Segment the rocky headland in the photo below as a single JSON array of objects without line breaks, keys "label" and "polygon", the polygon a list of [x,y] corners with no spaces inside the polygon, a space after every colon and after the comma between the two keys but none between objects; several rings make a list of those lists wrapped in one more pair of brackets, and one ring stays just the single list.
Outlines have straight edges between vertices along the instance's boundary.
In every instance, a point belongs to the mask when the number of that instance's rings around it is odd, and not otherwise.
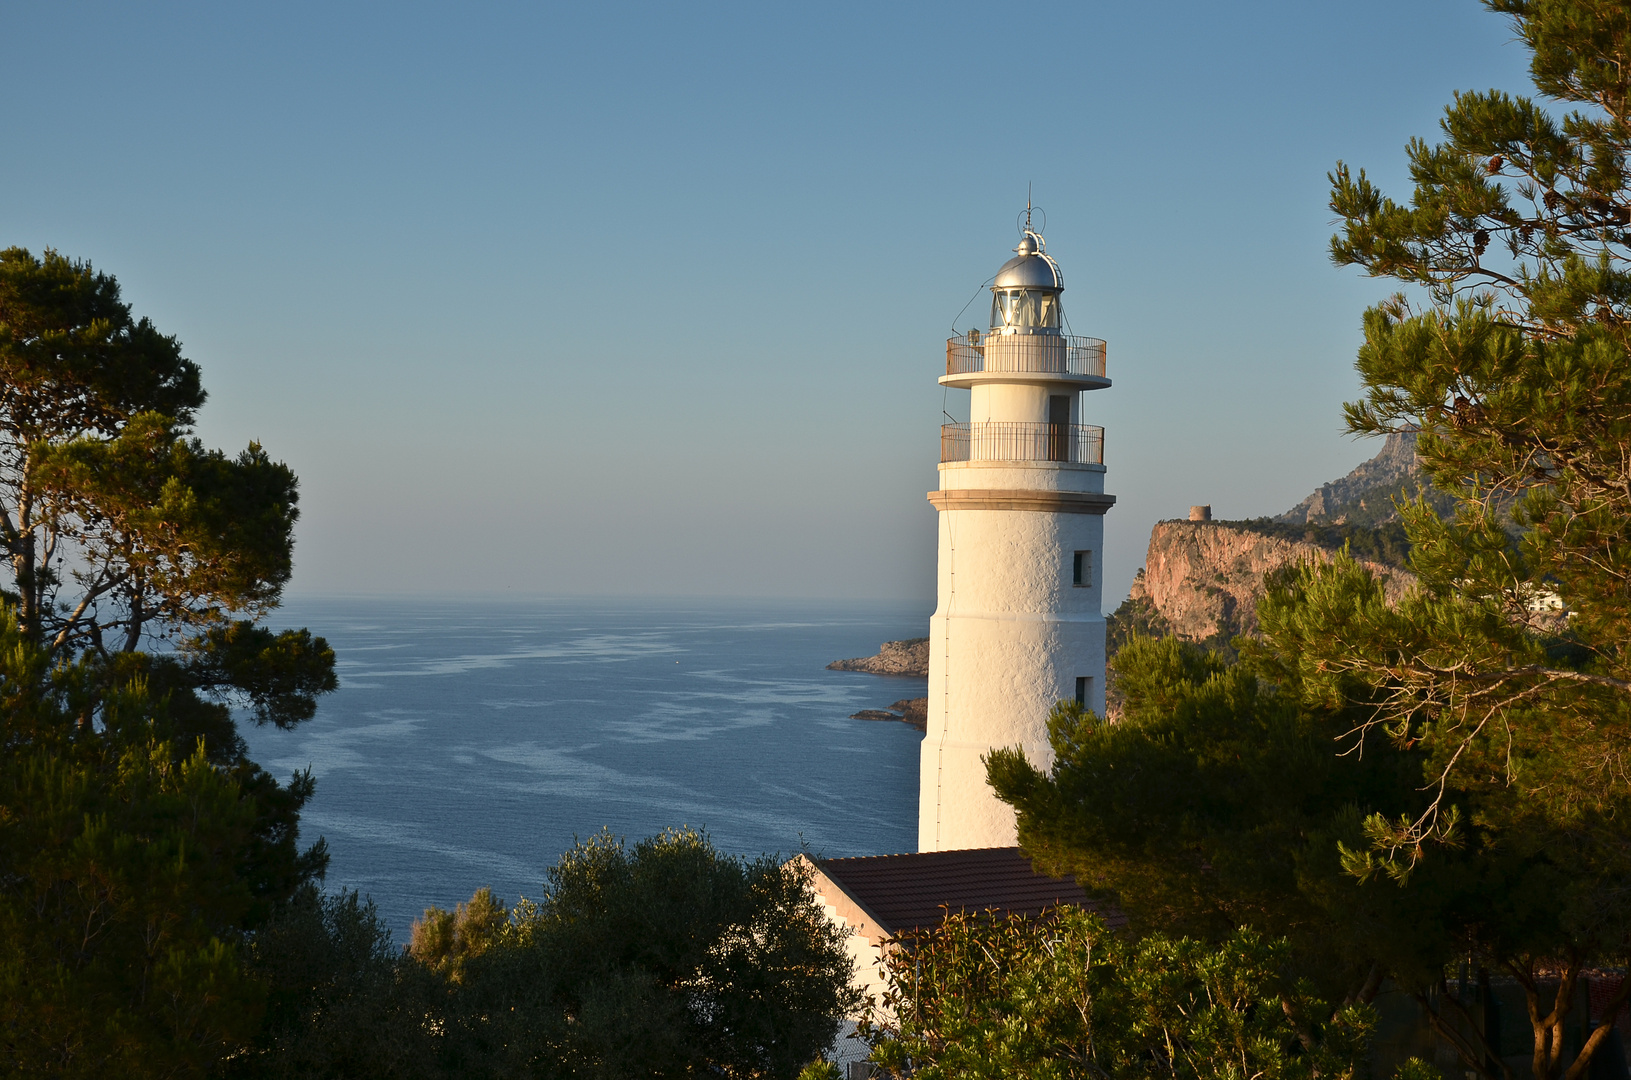
[{"label": "rocky headland", "polygon": [[1158,522],[1152,530],[1144,568],[1137,575],[1128,598],[1108,620],[1107,651],[1112,652],[1134,634],[1175,637],[1226,649],[1232,637],[1257,631],[1256,607],[1264,592],[1264,574],[1298,563],[1328,562],[1344,549],[1383,580],[1386,598],[1396,602],[1416,581],[1406,568],[1410,548],[1393,500],[1425,493],[1434,504],[1448,499],[1428,484],[1417,463],[1414,433],[1389,435],[1378,454],[1339,480],[1331,481],[1278,517],[1246,520],[1174,520]]},{"label": "rocky headland", "polygon": [[[1226,641],[1233,636],[1253,633],[1257,630],[1256,606],[1264,591],[1264,575],[1288,565],[1311,562],[1328,563],[1341,549],[1340,544],[1321,543],[1319,537],[1295,538],[1255,530],[1252,522],[1163,520],[1153,527],[1144,568],[1135,578],[1128,601],[1134,608],[1146,606],[1159,616],[1169,633],[1189,641]],[[1397,601],[1416,579],[1398,564],[1360,556],[1358,561],[1383,580],[1388,600]]]},{"label": "rocky headland", "polygon": [[[1248,520],[1171,520],[1158,522],[1152,529],[1144,568],[1139,571],[1127,600],[1107,619],[1107,658],[1134,635],[1176,637],[1229,652],[1232,638],[1257,632],[1256,607],[1264,592],[1264,576],[1291,564],[1328,562],[1344,549],[1381,579],[1388,601],[1398,601],[1416,582],[1407,568],[1409,546],[1394,501],[1423,494],[1444,513],[1452,500],[1432,488],[1418,466],[1414,433],[1390,435],[1376,455],[1340,479],[1327,483],[1282,515]],[[836,661],[828,669],[891,676],[928,676],[929,638],[884,642],[875,656]],[[922,730],[926,728],[926,698],[903,699],[884,709],[867,709],[852,715],[855,720],[900,720]],[[1113,672],[1109,684],[1111,713],[1118,711]]]},{"label": "rocky headland", "polygon": [[828,670],[861,672],[882,675],[926,677],[928,673],[929,653],[929,638],[918,638],[883,642],[877,655],[868,657],[834,661],[826,666]]},{"label": "rocky headland", "polygon": [[[826,666],[828,670],[860,672],[888,676],[927,677],[929,661],[929,639],[925,637],[884,642],[875,656],[835,661]],[[885,709],[867,709],[851,715],[852,719],[871,721],[901,721],[921,731],[926,731],[927,697],[899,700]]]},{"label": "rocky headland", "polygon": [[1316,522],[1374,524],[1399,520],[1393,500],[1398,494],[1413,496],[1426,489],[1431,497],[1438,495],[1422,478],[1417,458],[1415,433],[1398,433],[1387,436],[1378,454],[1339,479],[1325,484],[1275,520],[1298,524]]}]

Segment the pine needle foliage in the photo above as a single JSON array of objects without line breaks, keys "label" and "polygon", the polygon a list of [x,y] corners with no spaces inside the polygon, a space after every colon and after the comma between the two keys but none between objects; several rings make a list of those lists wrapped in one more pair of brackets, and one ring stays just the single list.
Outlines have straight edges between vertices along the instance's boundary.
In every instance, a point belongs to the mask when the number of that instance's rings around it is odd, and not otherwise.
[{"label": "pine needle foliage", "polygon": [[[132,313],[114,277],[51,250],[38,257],[19,247],[0,251],[0,540],[19,629],[52,658],[70,662],[84,657],[114,685],[142,667],[170,693],[188,695],[212,754],[230,757],[237,749],[227,709],[242,705],[256,722],[290,726],[313,716],[317,697],[336,688],[334,658],[324,642],[303,631],[270,632],[258,623],[277,606],[291,573],[298,495],[295,475],[254,443],[234,455],[204,447],[191,428],[205,397],[198,366],[182,355],[180,342]],[[97,722],[94,701],[83,722]]]},{"label": "pine needle foliage", "polygon": [[1384,976],[1418,997],[1428,1021],[1475,1076],[1509,1080],[1514,1072],[1446,990],[1446,970],[1469,960],[1515,979],[1527,998],[1534,1080],[1581,1080],[1611,1035],[1605,1018],[1572,1044],[1574,991],[1587,965],[1625,965],[1631,934],[1631,768],[1631,183],[1631,9],[1617,0],[1487,0],[1530,51],[1538,101],[1497,91],[1460,93],[1446,110],[1437,144],[1414,139],[1407,148],[1413,193],[1397,202],[1341,163],[1331,175],[1331,206],[1342,223],[1331,256],[1410,290],[1366,312],[1357,366],[1366,392],[1345,410],[1350,431],[1364,435],[1418,432],[1417,453],[1433,488],[1454,506],[1421,495],[1397,503],[1417,588],[1391,605],[1375,575],[1348,555],[1274,575],[1257,610],[1262,640],[1239,640],[1239,664],[1175,644],[1131,642],[1114,659],[1128,701],[1118,725],[1062,707],[1049,725],[1056,762],[1044,773],[1010,750],[991,755],[989,778],[1019,813],[1020,842],[1043,864],[1115,893],[1143,933],[1189,928],[1215,942],[1229,923],[1286,935],[1298,970],[1342,976],[1362,999]]},{"label": "pine needle foliage", "polygon": [[[1497,91],[1457,93],[1440,124],[1440,141],[1412,140],[1406,150],[1413,192],[1398,202],[1340,162],[1331,175],[1331,205],[1341,224],[1331,246],[1333,260],[1400,283],[1407,291],[1367,311],[1357,367],[1366,391],[1345,409],[1349,430],[1362,435],[1418,432],[1417,453],[1434,489],[1455,499],[1452,509],[1420,497],[1399,504],[1417,590],[1390,606],[1373,574],[1347,557],[1277,578],[1257,609],[1264,642],[1243,647],[1244,662],[1307,716],[1350,725],[1330,740],[1356,758],[1392,755],[1416,771],[1408,792],[1374,789],[1354,803],[1348,838],[1335,837],[1342,872],[1370,905],[1379,887],[1396,891],[1407,950],[1393,949],[1346,900],[1323,909],[1392,976],[1422,985],[1447,958],[1433,931],[1518,981],[1529,999],[1536,1080],[1583,1077],[1610,1028],[1599,1023],[1576,1052],[1564,1044],[1575,983],[1586,964],[1624,964],[1631,926],[1623,900],[1631,886],[1631,770],[1631,289],[1631,8],[1609,0],[1485,0],[1530,51],[1536,99]],[[1508,1067],[1475,1039],[1456,1047],[1472,1071],[1500,1077]],[[1192,821],[1212,827],[1229,816],[1200,805]],[[1317,900],[1328,887],[1305,875],[1298,893]]]},{"label": "pine needle foliage", "polygon": [[1558,117],[1542,102],[1497,91],[1458,93],[1441,123],[1442,142],[1412,141],[1407,150],[1414,190],[1408,202],[1396,202],[1341,164],[1332,175],[1331,205],[1343,224],[1331,247],[1334,261],[1421,288],[1424,305],[1401,296],[1366,312],[1358,368],[1367,393],[1347,408],[1348,427],[1358,434],[1419,430],[1418,452],[1436,487],[1457,497],[1456,513],[1442,516],[1420,499],[1401,507],[1422,592],[1391,610],[1335,569],[1309,579],[1302,609],[1267,616],[1298,645],[1311,686],[1356,676],[1382,697],[1366,728],[1432,749],[1440,795],[1421,814],[1372,826],[1395,872],[1405,872],[1427,839],[1449,837],[1457,817],[1448,794],[1464,785],[1521,788],[1529,808],[1567,821],[1617,815],[1631,785],[1624,748],[1631,733],[1631,233],[1631,190],[1625,166],[1631,139],[1631,15],[1623,4],[1594,0],[1489,0],[1531,51],[1531,74],[1540,93],[1568,110]]},{"label": "pine needle foliage", "polygon": [[[246,928],[262,921],[321,867],[322,848],[298,851],[295,824],[310,780],[280,787],[250,762],[217,763],[198,740],[179,737],[174,716],[139,677],[111,690],[90,664],[51,665],[8,605],[0,605],[0,1066],[9,1074],[73,1077],[202,1077],[243,1048],[255,1034],[265,999],[264,987],[245,969]],[[100,701],[101,725],[89,732],[76,723],[77,704],[89,698]]]}]

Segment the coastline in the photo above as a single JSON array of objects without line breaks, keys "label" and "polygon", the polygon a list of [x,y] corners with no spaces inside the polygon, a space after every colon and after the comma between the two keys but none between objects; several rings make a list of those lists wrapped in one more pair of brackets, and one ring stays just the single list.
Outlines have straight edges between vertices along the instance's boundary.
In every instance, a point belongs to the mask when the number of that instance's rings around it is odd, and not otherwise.
[{"label": "coastline", "polygon": [[[828,670],[860,672],[888,677],[927,678],[929,656],[929,638],[924,637],[883,642],[875,656],[834,661],[826,666]],[[898,700],[885,708],[865,709],[851,715],[851,719],[870,721],[900,721],[921,732],[926,732],[927,714],[927,697]]]}]

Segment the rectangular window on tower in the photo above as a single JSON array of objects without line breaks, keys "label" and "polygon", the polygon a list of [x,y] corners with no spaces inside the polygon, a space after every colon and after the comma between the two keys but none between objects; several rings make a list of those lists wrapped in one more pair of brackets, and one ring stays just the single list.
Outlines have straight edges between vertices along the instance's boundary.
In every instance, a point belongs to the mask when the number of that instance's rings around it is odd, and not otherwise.
[{"label": "rectangular window on tower", "polygon": [[1092,554],[1090,550],[1079,550],[1074,552],[1072,566],[1072,583],[1074,587],[1090,587],[1092,583]]},{"label": "rectangular window on tower", "polygon": [[1088,702],[1088,698],[1091,691],[1092,677],[1076,677],[1075,682],[1075,702],[1079,705],[1085,706]]}]

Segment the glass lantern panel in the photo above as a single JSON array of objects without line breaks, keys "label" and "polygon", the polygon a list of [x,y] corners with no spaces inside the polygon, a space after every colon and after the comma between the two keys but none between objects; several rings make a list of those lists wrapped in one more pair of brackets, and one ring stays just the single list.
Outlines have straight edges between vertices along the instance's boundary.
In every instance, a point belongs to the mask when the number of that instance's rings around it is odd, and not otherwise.
[{"label": "glass lantern panel", "polygon": [[1028,294],[1020,289],[1009,292],[1013,309],[1012,324],[1018,327],[1027,327],[1033,324],[1031,314]]},{"label": "glass lantern panel", "polygon": [[1007,327],[1028,328],[1044,327],[1057,328],[1061,322],[1059,297],[1053,293],[1032,289],[1015,289],[994,292],[990,326],[995,329]]},{"label": "glass lantern panel", "polygon": [[1060,324],[1060,312],[1059,297],[1053,294],[1045,294],[1041,295],[1041,317],[1038,325],[1050,328],[1057,328]]},{"label": "glass lantern panel", "polygon": [[1014,320],[1013,303],[1013,294],[1008,292],[995,292],[993,296],[993,304],[991,322],[992,328],[999,328],[1012,325]]}]

